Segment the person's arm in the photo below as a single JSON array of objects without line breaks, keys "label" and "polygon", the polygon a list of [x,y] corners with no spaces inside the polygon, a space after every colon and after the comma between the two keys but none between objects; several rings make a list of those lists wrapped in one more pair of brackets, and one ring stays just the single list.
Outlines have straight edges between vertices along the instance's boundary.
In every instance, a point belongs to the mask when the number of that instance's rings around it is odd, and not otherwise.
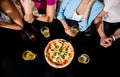
[{"label": "person's arm", "polygon": [[85,11],[82,21],[87,20],[89,15],[90,10],[95,1],[96,0],[91,0],[88,5],[86,10]]},{"label": "person's arm", "polygon": [[98,32],[101,38],[102,37],[106,37],[105,33],[104,32],[104,26],[103,22],[102,17],[106,15],[108,13],[106,11],[102,11],[96,18],[94,21],[95,24]]},{"label": "person's arm", "polygon": [[16,30],[22,30],[24,28],[14,23],[1,22],[0,20],[0,27],[11,29]]},{"label": "person's arm", "polygon": [[0,22],[1,27],[13,29],[17,30],[21,30],[23,27],[23,22],[22,18],[14,4],[9,0],[0,0],[0,9],[9,17],[10,17],[13,22],[14,23],[10,24],[5,22]]},{"label": "person's arm", "polygon": [[47,5],[46,10],[46,14],[41,14],[37,19],[37,20],[45,22],[52,22],[54,18],[54,16],[56,9],[56,3],[53,5]]},{"label": "person's arm", "polygon": [[70,27],[67,23],[65,19],[64,13],[66,8],[66,7],[70,1],[71,0],[62,0],[62,2],[59,9],[58,13],[57,18],[62,24],[66,33],[71,36],[71,31]]},{"label": "person's arm", "polygon": [[60,21],[62,24],[65,30],[69,29],[69,28],[68,24],[67,24],[65,19],[61,19]]},{"label": "person's arm", "polygon": [[70,1],[71,0],[62,0],[61,3],[61,5],[60,5],[57,17],[58,20],[65,19],[64,13],[66,8]]},{"label": "person's arm", "polygon": [[72,33],[71,28],[67,23],[65,19],[61,19],[60,21],[62,24],[67,35],[68,34],[70,36],[72,36]]},{"label": "person's arm", "polygon": [[112,34],[111,36],[113,40],[114,41],[119,38],[120,38],[120,28],[119,28],[114,32],[113,36]]},{"label": "person's arm", "polygon": [[60,8],[58,12],[57,18],[62,24],[65,30],[66,29],[68,28],[68,25],[65,19],[64,12],[66,8],[66,7],[70,0],[62,0],[62,2],[60,6]]},{"label": "person's arm", "polygon": [[104,31],[104,24],[102,18],[105,14],[106,15],[107,12],[106,11],[102,11],[96,18],[94,21],[95,25],[96,25],[97,31],[100,37],[100,45],[106,48],[112,45],[112,38],[110,36],[110,38],[106,36],[106,35]]},{"label": "person's arm", "polygon": [[35,19],[33,15],[33,9],[35,4],[34,4],[33,0],[20,0],[20,2],[22,6],[24,13],[24,20],[29,23],[32,23]]},{"label": "person's arm", "polygon": [[102,18],[103,17],[111,10],[114,5],[113,1],[109,0],[104,0],[106,1],[102,1],[104,2],[104,7],[102,12],[101,10],[101,12],[96,18],[94,22],[96,25],[97,30],[100,36],[101,37],[105,36],[104,29],[103,30],[104,26]]},{"label": "person's arm", "polygon": [[[20,0],[21,3],[24,9],[25,14],[24,17],[25,21],[28,21],[26,22],[31,23],[36,19],[33,15],[33,9],[35,4],[34,3],[32,0]],[[46,14],[41,14],[41,15],[37,17],[37,20],[45,22],[52,22],[54,18],[54,16],[56,9],[56,3],[52,5],[47,5],[46,8]]]}]

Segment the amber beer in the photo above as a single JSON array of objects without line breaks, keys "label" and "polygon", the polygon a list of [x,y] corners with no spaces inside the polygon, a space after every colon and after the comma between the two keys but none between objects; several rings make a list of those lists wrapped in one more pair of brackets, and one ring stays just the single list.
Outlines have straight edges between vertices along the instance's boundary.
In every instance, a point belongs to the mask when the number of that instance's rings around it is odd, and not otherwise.
[{"label": "amber beer", "polygon": [[47,38],[51,36],[50,35],[49,28],[47,26],[43,26],[40,30],[41,32],[44,36],[45,37]]},{"label": "amber beer", "polygon": [[36,57],[38,55],[29,50],[27,50],[23,52],[22,57],[24,60],[34,60]]},{"label": "amber beer", "polygon": [[85,64],[89,63],[90,59],[90,57],[86,54],[82,54],[82,55],[78,57],[78,62]]},{"label": "amber beer", "polygon": [[72,37],[75,37],[79,31],[76,27],[72,26],[71,29],[72,33]]}]

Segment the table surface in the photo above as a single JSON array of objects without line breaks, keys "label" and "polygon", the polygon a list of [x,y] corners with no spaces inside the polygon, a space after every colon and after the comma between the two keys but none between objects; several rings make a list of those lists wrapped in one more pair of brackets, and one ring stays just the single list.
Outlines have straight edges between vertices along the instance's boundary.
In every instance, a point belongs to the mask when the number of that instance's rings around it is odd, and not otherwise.
[{"label": "table surface", "polygon": [[[1,71],[2,73],[0,77],[76,77],[85,76],[89,75],[86,73],[90,73],[91,77],[92,76],[96,75],[95,72],[102,75],[103,74],[109,74],[111,73],[106,73],[106,71],[114,71],[111,69],[118,69],[119,62],[118,57],[118,51],[120,51],[120,46],[119,41],[116,41],[112,46],[108,48],[104,48],[99,45],[99,37],[95,29],[94,31],[93,31],[91,36],[87,37],[88,36],[84,36],[84,33],[79,32],[77,36],[75,37],[70,37],[64,33],[63,29],[60,24],[60,22],[55,21],[50,25],[48,25],[48,26],[50,30],[50,34],[51,34],[50,38],[45,38],[41,33],[35,34],[37,39],[34,41],[29,40],[26,36],[26,39],[24,35],[22,32],[23,31],[18,31],[1,28],[0,29],[0,36],[1,34],[0,41],[0,53],[1,51],[0,58],[0,64],[2,68]],[[53,40],[54,39],[64,39],[70,42],[73,46],[75,50],[75,55],[72,62],[67,67],[59,69],[54,68],[49,65],[46,61],[44,57],[44,50],[46,46],[49,41]],[[22,53],[26,50],[30,50],[35,53],[37,54],[37,58],[35,60],[27,61],[23,60],[22,57]],[[90,59],[90,62],[87,64],[83,64],[78,62],[78,58],[81,54],[85,54],[89,55]],[[38,29],[43,26],[38,22],[35,24],[40,26]],[[97,72],[101,70],[103,71],[101,72]]]}]

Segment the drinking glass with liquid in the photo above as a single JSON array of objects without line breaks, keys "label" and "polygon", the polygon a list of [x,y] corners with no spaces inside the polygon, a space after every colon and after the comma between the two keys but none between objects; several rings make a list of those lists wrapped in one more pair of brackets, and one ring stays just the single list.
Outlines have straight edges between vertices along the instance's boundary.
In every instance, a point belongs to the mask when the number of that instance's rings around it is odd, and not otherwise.
[{"label": "drinking glass with liquid", "polygon": [[47,26],[43,26],[40,30],[40,32],[45,36],[43,37],[49,38],[50,36],[50,32],[48,27]]},{"label": "drinking glass with liquid", "polygon": [[35,59],[37,55],[38,54],[36,54],[29,50],[27,50],[23,52],[22,57],[24,60],[35,60]]},{"label": "drinking glass with liquid", "polygon": [[79,30],[76,26],[73,25],[71,28],[72,33],[72,37],[74,37],[78,34]]},{"label": "drinking glass with liquid", "polygon": [[82,54],[82,55],[78,57],[78,62],[85,64],[89,63],[90,59],[90,57],[86,54]]}]

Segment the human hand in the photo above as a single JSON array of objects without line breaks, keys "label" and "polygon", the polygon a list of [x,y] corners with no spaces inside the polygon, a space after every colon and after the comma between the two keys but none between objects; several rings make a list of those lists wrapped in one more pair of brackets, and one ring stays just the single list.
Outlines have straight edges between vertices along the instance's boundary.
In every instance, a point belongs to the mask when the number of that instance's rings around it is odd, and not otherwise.
[{"label": "human hand", "polygon": [[44,14],[40,14],[37,18],[37,20],[45,22],[47,22],[49,17]]},{"label": "human hand", "polygon": [[112,45],[112,38],[110,37],[103,37],[102,39],[101,37],[100,44],[100,45],[106,48]]},{"label": "human hand", "polygon": [[67,27],[66,29],[65,27],[65,33],[70,36],[72,36],[72,32],[71,27]]},{"label": "human hand", "polygon": [[24,16],[24,20],[28,22],[28,23],[32,23],[34,20],[33,12],[34,4],[33,0],[20,0],[21,3],[24,9],[25,15]]}]

